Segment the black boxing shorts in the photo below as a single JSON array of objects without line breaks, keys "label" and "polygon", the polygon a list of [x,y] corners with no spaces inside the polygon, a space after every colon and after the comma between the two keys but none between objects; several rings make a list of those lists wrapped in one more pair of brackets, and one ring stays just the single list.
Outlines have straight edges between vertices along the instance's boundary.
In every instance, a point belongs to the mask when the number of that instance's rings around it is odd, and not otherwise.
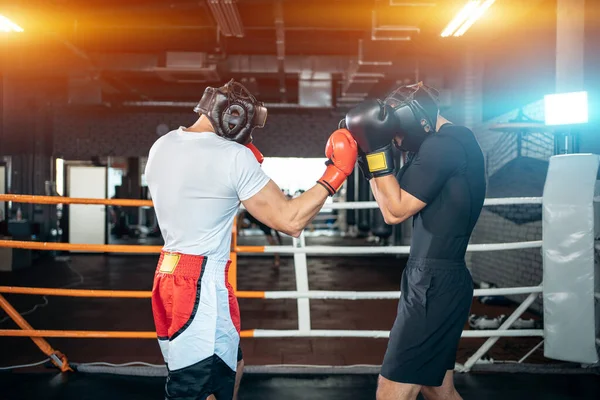
[{"label": "black boxing shorts", "polygon": [[410,258],[403,273],[401,284],[401,297],[399,302],[397,316],[391,332],[381,371],[383,377],[395,382],[428,386],[440,386],[447,371],[454,369],[458,344],[469,314],[473,296],[473,283],[471,275],[463,260],[454,261],[450,260],[418,259]]}]

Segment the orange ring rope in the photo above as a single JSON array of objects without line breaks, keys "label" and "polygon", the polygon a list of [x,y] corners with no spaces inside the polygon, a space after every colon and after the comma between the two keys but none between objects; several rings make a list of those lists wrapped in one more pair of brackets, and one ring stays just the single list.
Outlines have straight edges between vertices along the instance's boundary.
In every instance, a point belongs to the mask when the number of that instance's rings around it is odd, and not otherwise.
[{"label": "orange ring rope", "polygon": [[[66,357],[53,349],[44,338],[49,337],[74,338],[113,338],[156,339],[156,332],[114,331],[79,331],[57,330],[34,330],[13,307],[0,294],[0,305],[18,325],[22,329],[0,330],[0,336],[27,337],[34,341],[45,354],[59,358],[61,362],[59,366],[62,371],[70,370]],[[0,248],[10,248],[36,250],[77,251],[116,253],[161,253],[162,246],[78,244],[66,243],[0,240]],[[102,298],[151,298],[151,291],[144,291],[95,290],[16,287],[0,286],[0,293]],[[60,196],[41,196],[6,194],[0,194],[0,201],[41,204],[72,204],[107,205],[130,207],[153,207],[153,202],[149,200],[73,198]],[[232,263],[230,274],[235,277],[237,256],[236,251],[242,251],[260,253],[264,252],[264,246],[237,246],[237,232],[235,224],[232,230]],[[236,296],[240,298],[265,298],[265,292],[257,291],[236,291]],[[240,337],[246,338],[255,336],[253,330],[240,331]]]},{"label": "orange ring rope", "polygon": [[[71,369],[68,363],[66,356],[51,347],[51,345],[42,337],[37,337],[29,336],[30,338],[38,347],[43,353],[50,357],[52,363],[58,367],[63,372],[70,371]],[[0,306],[14,322],[18,325],[21,330],[10,330],[14,332],[32,331],[34,329],[5,298],[4,296],[0,295]]]},{"label": "orange ring rope", "polygon": [[53,296],[76,297],[103,298],[151,298],[151,291],[135,291],[99,290],[77,289],[36,288],[32,287],[14,287],[0,286],[0,293],[4,293],[34,295]]},{"label": "orange ring rope", "polygon": [[[137,291],[115,290],[72,289],[43,288],[27,287],[20,287],[0,286],[0,293],[5,293],[27,295],[39,295],[52,296],[75,297],[106,298],[139,298],[137,299],[151,298],[151,291]],[[265,291],[238,291],[234,294],[239,298],[257,298],[261,299],[265,298]]]},{"label": "orange ring rope", "polygon": [[[0,337],[25,337],[38,338],[46,337],[71,338],[103,338],[126,339],[156,339],[157,335],[156,332],[146,331],[98,331],[64,330],[42,330],[26,329],[22,330],[10,329],[0,330]],[[240,337],[244,338],[253,337],[255,332],[252,330],[240,331]]]},{"label": "orange ring rope", "polygon": [[241,298],[253,298],[264,299],[265,297],[265,292],[263,291],[236,291],[235,293],[236,297]]},{"label": "orange ring rope", "polygon": [[151,200],[121,199],[82,198],[74,198],[59,196],[42,196],[6,194],[0,194],[0,201],[10,201],[20,203],[47,204],[82,204],[105,205],[132,207],[153,207],[153,203]]},{"label": "orange ring rope", "polygon": [[137,332],[133,331],[103,331],[55,330],[31,330],[0,330],[0,336],[27,337],[43,337],[48,338],[52,337],[67,338],[133,338],[156,339],[157,336],[156,332],[147,332],[141,331]]},{"label": "orange ring rope", "polygon": [[118,245],[94,244],[74,244],[68,243],[46,242],[18,241],[8,240],[0,240],[0,248],[15,248],[35,250],[47,250],[70,251],[83,251],[96,252],[119,253],[160,253],[162,249],[162,246]]},{"label": "orange ring rope", "polygon": [[266,246],[236,246],[235,249],[236,252],[251,253],[264,253],[265,247]]}]

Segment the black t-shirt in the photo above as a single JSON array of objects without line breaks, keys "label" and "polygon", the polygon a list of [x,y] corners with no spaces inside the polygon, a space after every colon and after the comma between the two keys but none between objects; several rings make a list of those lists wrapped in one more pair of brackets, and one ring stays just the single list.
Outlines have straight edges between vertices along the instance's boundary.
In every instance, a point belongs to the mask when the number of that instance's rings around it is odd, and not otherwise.
[{"label": "black t-shirt", "polygon": [[472,131],[465,127],[446,124],[439,131],[426,139],[419,150],[401,170],[397,177],[401,188],[427,204],[422,210],[413,217],[413,231],[410,256],[416,258],[448,259],[453,260],[464,259],[466,249],[473,229],[479,217],[485,197],[486,189],[485,166],[482,151]]}]

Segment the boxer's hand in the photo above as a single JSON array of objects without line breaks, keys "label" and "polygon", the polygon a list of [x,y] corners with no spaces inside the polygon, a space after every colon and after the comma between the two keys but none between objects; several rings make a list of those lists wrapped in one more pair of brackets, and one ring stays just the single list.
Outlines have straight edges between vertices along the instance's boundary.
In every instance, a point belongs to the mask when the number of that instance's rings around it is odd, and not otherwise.
[{"label": "boxer's hand", "polygon": [[245,145],[245,146],[250,149],[259,163],[260,164],[262,164],[264,160],[264,156],[262,154],[254,144],[250,143],[248,144]]},{"label": "boxer's hand", "polygon": [[357,161],[360,169],[365,179],[368,181],[373,178],[373,174],[370,172],[369,167],[366,156],[366,154],[363,150],[359,148],[358,151],[358,156]]},{"label": "boxer's hand", "polygon": [[334,195],[348,177],[352,172],[355,166],[357,157],[357,145],[354,139],[348,130],[344,129],[337,129],[330,137],[326,145],[325,152],[328,161],[326,162],[327,168],[323,176],[319,179],[318,183],[322,185],[329,191],[330,195]]},{"label": "boxer's hand", "polygon": [[378,100],[369,100],[362,103],[348,112],[345,121],[347,128],[355,139],[359,147],[362,151],[359,157],[359,164],[366,178],[383,176],[393,174],[395,167],[393,149],[393,139],[399,131],[399,123],[390,106],[386,105]]}]

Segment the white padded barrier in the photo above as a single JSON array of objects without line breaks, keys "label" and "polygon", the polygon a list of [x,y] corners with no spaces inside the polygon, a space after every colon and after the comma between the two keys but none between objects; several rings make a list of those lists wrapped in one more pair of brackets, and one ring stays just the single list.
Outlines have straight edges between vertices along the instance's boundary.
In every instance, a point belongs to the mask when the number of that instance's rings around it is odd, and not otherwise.
[{"label": "white padded barrier", "polygon": [[597,325],[597,301],[594,293],[599,291],[597,280],[600,281],[595,264],[595,220],[594,199],[596,195],[596,180],[600,164],[600,156],[588,154],[553,156],[550,161],[543,197],[543,257],[544,269],[543,276],[544,326],[545,338],[544,353],[546,357],[566,361],[593,364],[599,362],[596,339]]}]

